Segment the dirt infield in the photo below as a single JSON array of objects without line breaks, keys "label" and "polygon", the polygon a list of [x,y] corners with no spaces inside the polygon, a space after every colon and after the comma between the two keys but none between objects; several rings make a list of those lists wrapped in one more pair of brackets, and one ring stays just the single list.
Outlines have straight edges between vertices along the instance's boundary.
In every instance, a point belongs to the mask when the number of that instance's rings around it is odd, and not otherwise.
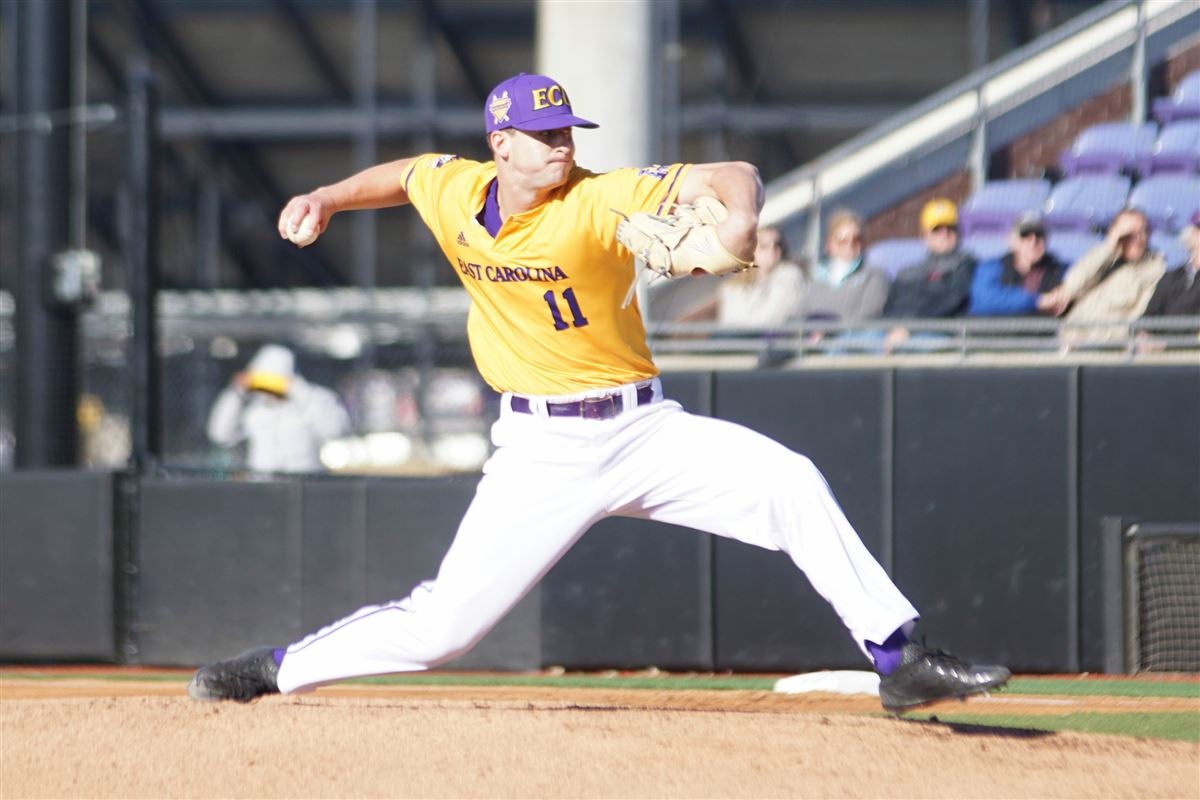
[{"label": "dirt infield", "polygon": [[[184,695],[182,680],[107,680],[81,675],[53,681],[0,677],[0,797],[946,797],[1200,797],[1200,746],[1195,743],[898,720],[878,714],[877,700],[820,695],[785,695],[752,691],[678,691],[489,687],[342,685],[305,696],[268,698],[251,705],[191,703]],[[1010,715],[1090,710],[1200,711],[1200,703],[1190,698],[1037,697],[1002,695],[944,707]]]}]

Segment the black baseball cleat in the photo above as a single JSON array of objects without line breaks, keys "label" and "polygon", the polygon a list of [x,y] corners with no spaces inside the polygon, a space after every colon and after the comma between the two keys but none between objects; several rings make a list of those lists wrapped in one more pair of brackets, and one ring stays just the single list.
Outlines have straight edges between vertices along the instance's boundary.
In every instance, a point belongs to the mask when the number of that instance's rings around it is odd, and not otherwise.
[{"label": "black baseball cleat", "polygon": [[274,659],[272,648],[264,647],[248,651],[236,657],[198,668],[188,685],[187,690],[191,699],[213,702],[227,700],[246,703],[260,696],[279,692],[276,679],[278,667]]},{"label": "black baseball cleat", "polygon": [[882,705],[887,711],[898,711],[919,706],[943,699],[960,698],[987,692],[1004,685],[1011,676],[1010,670],[1002,666],[983,666],[971,664],[944,652],[926,648],[923,643],[910,641],[903,646],[901,664],[890,674],[880,676],[879,692]]}]

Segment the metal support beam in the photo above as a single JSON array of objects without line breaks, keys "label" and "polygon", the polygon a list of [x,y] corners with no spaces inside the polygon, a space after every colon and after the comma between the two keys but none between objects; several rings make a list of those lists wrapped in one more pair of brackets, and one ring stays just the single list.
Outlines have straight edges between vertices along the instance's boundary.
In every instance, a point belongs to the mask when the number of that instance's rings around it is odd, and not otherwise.
[{"label": "metal support beam", "polygon": [[196,283],[199,288],[210,290],[220,288],[220,255],[222,236],[222,201],[220,189],[215,177],[210,176],[201,180],[196,190],[195,238],[196,244]]},{"label": "metal support beam", "polygon": [[128,228],[125,233],[124,251],[126,256],[133,325],[131,353],[132,401],[132,457],[135,468],[144,475],[161,460],[160,365],[156,346],[157,338],[158,238],[158,181],[157,90],[148,65],[134,62],[128,72],[127,112],[126,187],[129,210]]},{"label": "metal support beam", "polygon": [[[433,149],[436,135],[430,124],[445,117],[448,112],[439,110],[437,94],[437,61],[434,46],[437,23],[429,14],[424,3],[422,13],[419,17],[420,32],[417,45],[410,54],[411,93],[414,98],[412,112],[417,120],[424,120],[423,125],[419,122],[410,130],[414,152],[425,152]],[[434,287],[437,282],[438,255],[434,251],[433,240],[418,215],[409,215],[408,228],[413,267],[412,273],[414,285],[426,289]],[[461,135],[481,136],[481,107],[489,87],[484,87],[479,106],[474,109],[459,109],[455,117],[457,125],[461,126]],[[432,360],[432,337],[424,336],[418,354],[418,361],[423,363]],[[383,130],[383,113],[377,112],[378,130]]]},{"label": "metal support beam", "polygon": [[345,103],[352,99],[352,91],[318,39],[307,19],[296,6],[293,0],[275,0],[276,6],[290,29],[300,43],[308,59],[321,75],[337,101]]},{"label": "metal support beam", "polygon": [[[715,42],[722,46],[727,57],[727,63],[731,61],[742,88],[741,96],[754,98],[759,103],[769,102],[770,97],[755,61],[753,53],[741,31],[741,27],[728,0],[709,0],[708,4],[713,20],[712,30],[716,35]],[[800,163],[799,156],[789,140],[782,136],[774,136],[763,142],[767,147],[776,151],[783,163],[790,165]]]},{"label": "metal support beam", "polygon": [[[174,78],[189,97],[203,106],[222,106],[223,101],[204,79],[169,28],[164,24],[155,5],[147,0],[125,0],[125,4],[147,46],[167,64]],[[213,152],[218,159],[229,162],[234,172],[254,190],[260,206],[267,217],[273,218],[287,198],[266,170],[252,147],[244,144],[214,143]],[[318,254],[322,247],[318,245],[298,251],[292,247],[286,258],[287,263],[299,265],[318,285],[342,284],[346,282],[336,268],[326,259]],[[272,242],[271,253],[283,257],[285,243],[278,237],[266,232]],[[272,262],[277,263],[282,259],[271,257]]]},{"label": "metal support beam", "polygon": [[[366,123],[358,133],[354,143],[354,164],[356,172],[366,169],[377,163],[378,144],[375,120],[377,79],[377,0],[356,0],[354,10],[355,53],[354,90],[356,106]],[[377,234],[378,214],[374,211],[360,211],[353,216],[354,232],[352,250],[355,286],[364,289],[374,288],[376,284],[377,258]]]},{"label": "metal support beam", "polygon": [[[270,108],[254,107],[223,109],[179,107],[163,109],[163,136],[170,141],[192,139],[239,141],[313,141],[346,139],[357,136],[371,124],[359,109],[349,105],[332,108]],[[874,104],[849,107],[817,104],[730,104],[714,101],[684,105],[678,114],[681,134],[697,134],[719,127],[745,134],[766,135],[798,130],[831,131],[870,127],[903,109],[900,105]],[[405,138],[426,134],[448,137],[475,137],[481,131],[481,107],[456,106],[431,108],[417,95],[412,102],[404,105],[378,105],[374,114],[376,131],[381,138]]]},{"label": "metal support beam", "polygon": [[969,71],[973,72],[986,66],[989,60],[990,16],[990,0],[970,0],[968,15],[968,20],[970,51]]},{"label": "metal support beam", "polygon": [[713,23],[711,29],[717,32],[720,37],[719,42],[732,63],[738,79],[743,88],[752,91],[759,87],[758,71],[752,54],[741,33],[739,24],[727,0],[709,0],[708,5]]},{"label": "metal support beam", "polygon": [[[19,258],[16,294],[17,363],[16,375],[16,463],[19,468],[69,467],[76,463],[77,321],[74,309],[56,302],[52,291],[53,257],[68,246],[70,218],[69,197],[70,147],[68,125],[49,125],[42,127],[21,127],[17,134],[17,181],[16,230]],[[70,29],[70,0],[48,0],[36,3],[20,3],[15,7],[18,75],[15,110],[18,115],[58,113],[68,107],[71,99],[68,43],[62,33]]]},{"label": "metal support beam", "polygon": [[[19,44],[17,34],[18,0],[0,0],[0,93],[5,99],[4,113],[14,113],[18,87]],[[9,227],[0,229],[0,240],[0,285],[11,291],[17,284],[16,275],[19,262],[18,233],[14,218],[19,206],[16,180],[2,180],[0,184],[0,213],[4,214]],[[13,176],[17,174],[18,166],[17,146],[18,136],[0,136],[0,175]],[[0,402],[7,401],[11,409],[15,403],[11,385],[0,390]]]},{"label": "metal support beam", "polygon": [[972,191],[977,191],[986,183],[989,158],[988,153],[987,132],[988,114],[985,105],[985,94],[980,88],[975,93],[977,105],[968,156],[968,168],[971,178]]},{"label": "metal support beam", "polygon": [[1137,123],[1145,121],[1148,108],[1147,94],[1148,90],[1148,74],[1146,62],[1146,12],[1144,0],[1140,0],[1137,4],[1137,20],[1136,37],[1133,48],[1130,69],[1131,102],[1130,121]]},{"label": "metal support beam", "polygon": [[421,0],[421,9],[427,26],[433,29],[450,51],[458,66],[475,99],[482,104],[491,88],[483,78],[474,63],[465,44],[468,40],[467,34],[476,30],[466,31],[463,26],[451,26],[440,12],[434,0]]},{"label": "metal support beam", "polygon": [[[680,79],[681,65],[684,52],[680,37],[681,29],[681,16],[679,0],[661,0],[653,7],[653,14],[657,24],[662,45],[658,52],[660,77],[657,104],[662,110],[657,157],[664,163],[672,163],[681,160],[682,144],[682,124]],[[649,305],[643,304],[642,308],[647,309]]]},{"label": "metal support beam", "polygon": [[[204,172],[204,178],[200,179],[193,175],[184,158],[171,143],[162,140],[162,113],[161,109],[158,113],[161,150],[168,175],[181,184],[191,193],[198,182],[215,182],[219,169],[216,164],[211,164]],[[91,56],[114,89],[116,95],[125,96],[127,92],[125,76],[123,70],[102,42],[89,29],[88,36],[88,49]],[[248,256],[245,248],[236,246],[227,236],[216,241],[224,247],[226,252],[247,279],[247,283],[252,286],[264,286],[266,282],[257,275],[258,268],[253,259]],[[113,246],[119,250],[119,236],[114,235],[116,228],[115,215],[110,208],[101,207],[93,221]],[[209,147],[209,161],[213,160],[212,151]],[[220,208],[224,214],[224,203]],[[221,226],[221,230],[227,230],[226,226]]]}]

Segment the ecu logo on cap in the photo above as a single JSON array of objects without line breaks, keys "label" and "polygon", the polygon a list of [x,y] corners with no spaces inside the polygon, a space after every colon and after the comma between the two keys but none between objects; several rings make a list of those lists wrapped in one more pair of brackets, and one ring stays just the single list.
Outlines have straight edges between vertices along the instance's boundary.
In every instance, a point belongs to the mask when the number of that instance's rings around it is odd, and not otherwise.
[{"label": "ecu logo on cap", "polygon": [[507,90],[498,96],[493,96],[489,105],[489,111],[493,117],[493,123],[498,125],[502,122],[508,122],[508,112],[512,105],[512,101]]},{"label": "ecu logo on cap", "polygon": [[564,90],[558,84],[554,84],[548,87],[543,87],[532,90],[533,110],[540,110],[552,106],[558,106],[569,105],[569,100]]}]

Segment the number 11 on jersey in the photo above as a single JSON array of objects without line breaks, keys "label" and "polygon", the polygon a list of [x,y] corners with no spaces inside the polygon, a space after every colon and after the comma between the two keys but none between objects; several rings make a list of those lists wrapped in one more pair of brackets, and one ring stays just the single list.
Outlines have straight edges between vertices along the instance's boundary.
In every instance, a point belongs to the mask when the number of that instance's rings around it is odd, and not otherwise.
[{"label": "number 11 on jersey", "polygon": [[[584,317],[576,298],[573,288],[567,288],[561,293],[571,313],[573,326],[578,328],[588,325],[588,320]],[[560,311],[553,290],[547,292],[542,296],[549,308],[553,321],[555,329],[559,331],[565,330],[572,326],[565,322]]]}]

